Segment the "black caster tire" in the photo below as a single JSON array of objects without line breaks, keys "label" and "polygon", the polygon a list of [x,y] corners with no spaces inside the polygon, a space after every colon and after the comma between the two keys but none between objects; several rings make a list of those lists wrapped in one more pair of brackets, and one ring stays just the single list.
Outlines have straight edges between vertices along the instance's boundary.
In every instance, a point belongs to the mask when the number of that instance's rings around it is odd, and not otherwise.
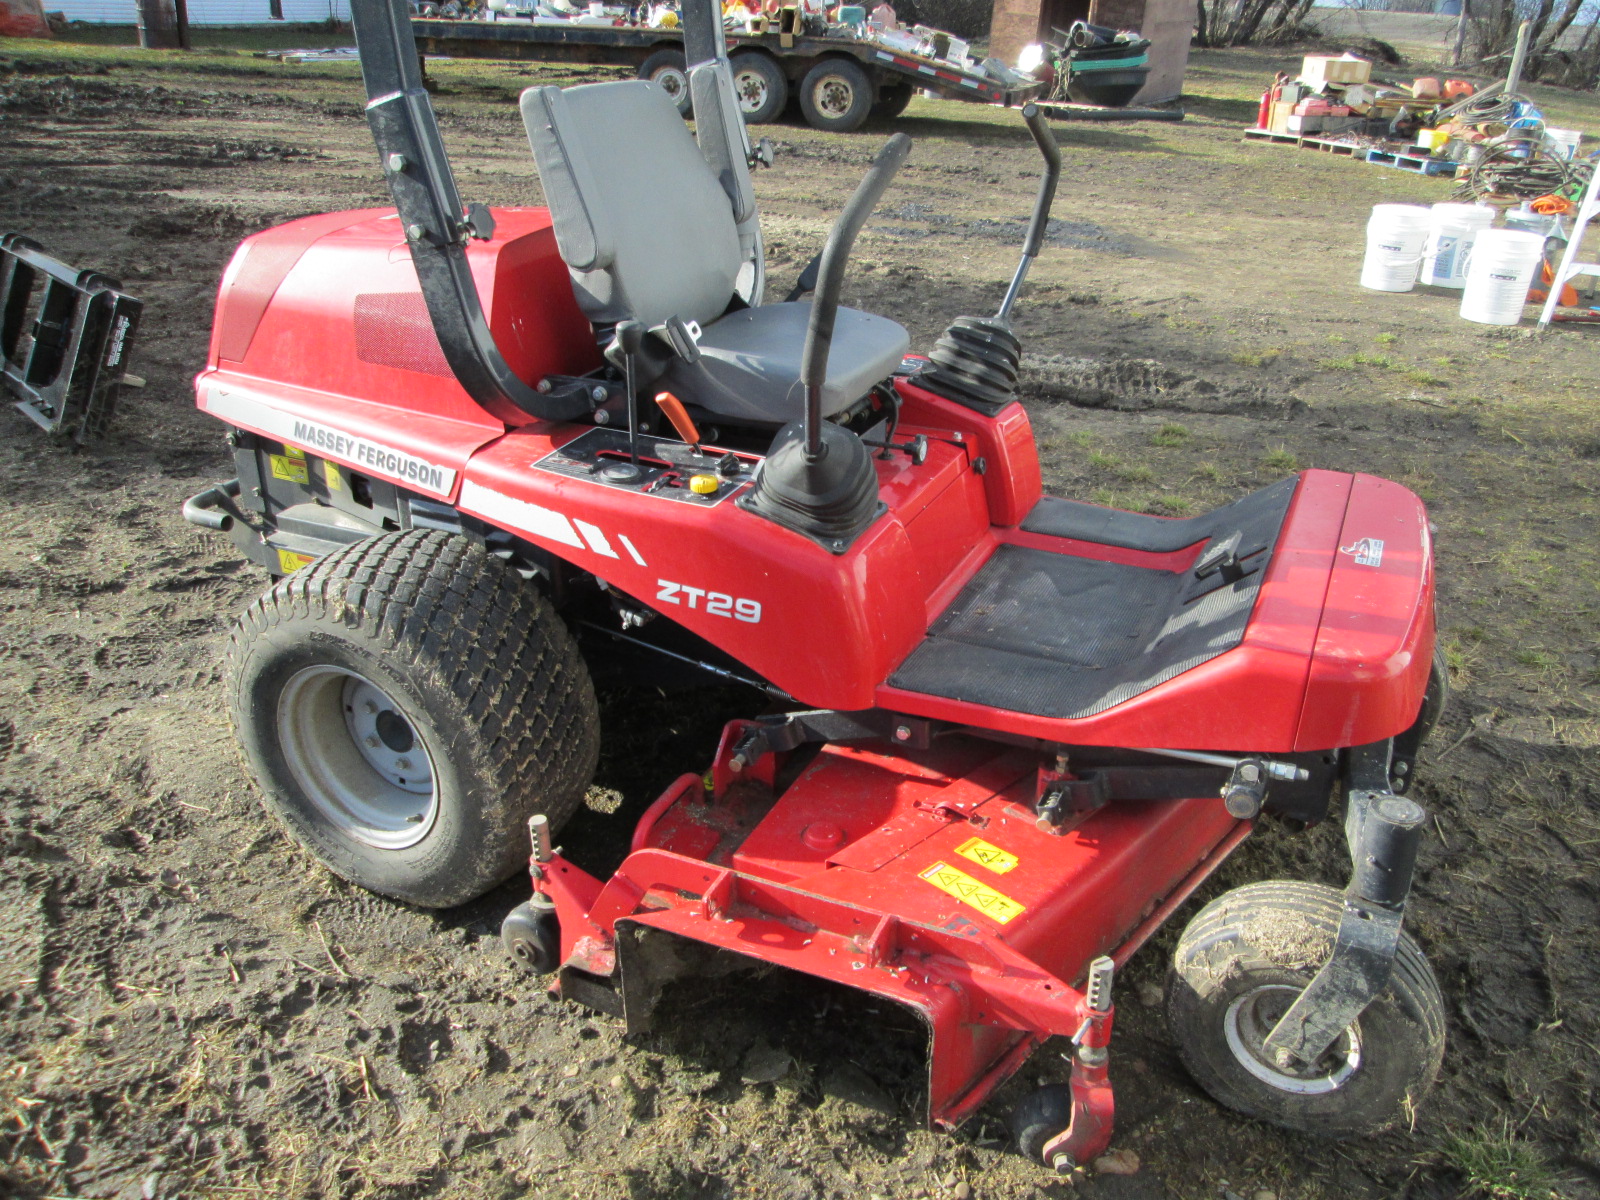
[{"label": "black caster tire", "polygon": [[829,132],[852,132],[865,123],[872,110],[875,91],[864,69],[852,59],[827,58],[815,64],[804,76],[799,89],[801,110],[806,120],[812,127]]},{"label": "black caster tire", "polygon": [[266,807],[324,866],[360,887],[423,907],[449,907],[472,900],[527,865],[529,817],[543,812],[554,830],[576,810],[591,779],[598,753],[598,713],[589,674],[563,621],[535,587],[467,537],[414,529],[367,539],[325,556],[282,580],[254,602],[237,624],[229,649],[231,717]]},{"label": "black caster tire", "polygon": [[517,965],[532,974],[542,975],[552,973],[560,964],[560,940],[558,923],[553,906],[534,903],[530,901],[519,905],[508,913],[501,926],[501,938],[505,949]]},{"label": "black caster tire", "polygon": [[1010,1119],[1010,1130],[1020,1152],[1031,1161],[1049,1166],[1043,1159],[1044,1146],[1068,1127],[1072,1116],[1072,1088],[1065,1083],[1040,1087],[1017,1105]]},{"label": "black caster tire", "polygon": [[641,64],[638,70],[638,78],[657,84],[675,104],[681,116],[688,120],[692,114],[692,102],[687,75],[687,66],[684,54],[677,49],[661,49],[648,56]]},{"label": "black caster tire", "polygon": [[1403,932],[1389,985],[1315,1064],[1285,1068],[1268,1061],[1261,1047],[1268,1033],[1319,970],[1336,940],[1342,909],[1341,893],[1322,885],[1272,880],[1235,889],[1207,905],[1186,928],[1178,943],[1167,984],[1166,1011],[1170,1030],[1189,1073],[1215,1100],[1241,1113],[1300,1132],[1336,1139],[1373,1133],[1404,1120],[1433,1083],[1442,1062],[1446,1016],[1438,984],[1420,948]]},{"label": "black caster tire", "polygon": [[747,124],[763,124],[777,121],[783,113],[790,97],[787,79],[782,69],[776,61],[762,53],[746,52],[733,55],[730,60],[730,67],[742,117]]}]

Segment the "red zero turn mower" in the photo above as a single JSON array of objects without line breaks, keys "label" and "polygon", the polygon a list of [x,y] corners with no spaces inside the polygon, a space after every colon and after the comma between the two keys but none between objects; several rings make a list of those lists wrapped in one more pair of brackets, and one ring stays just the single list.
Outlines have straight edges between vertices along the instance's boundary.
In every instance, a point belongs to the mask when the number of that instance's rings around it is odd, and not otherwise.
[{"label": "red zero turn mower", "polygon": [[[1297,825],[1323,820],[1338,792],[1354,869],[1345,892],[1285,881],[1244,887],[1205,906],[1179,941],[1167,1002],[1174,1036],[1192,1075],[1224,1105],[1297,1129],[1340,1136],[1384,1126],[1421,1097],[1442,1059],[1442,1004],[1430,967],[1401,927],[1425,812],[1402,794],[1445,696],[1436,659],[1430,531],[1423,505],[1402,486],[1363,475],[1310,470],[1200,517],[1164,520],[1045,496],[1028,416],[1013,396],[1021,349],[1008,317],[1042,237],[1061,163],[1039,112],[1022,110],[1048,165],[1019,268],[997,316],[958,318],[927,357],[910,356],[903,327],[838,303],[850,246],[911,144],[891,137],[789,299],[764,304],[762,243],[749,173],[771,150],[747,142],[713,0],[685,4],[695,136],[657,86],[636,81],[528,90],[520,105],[550,209],[463,207],[445,158],[401,0],[353,0],[372,128],[397,209],[314,215],[247,238],[225,272],[198,404],[229,426],[239,474],[184,507],[281,579],[243,616],[231,647],[235,724],[270,809],[332,870],[374,891],[426,906],[468,901],[531,860],[534,896],[505,920],[507,946],[565,996],[644,1028],[663,983],[705,967],[704,946],[855,987],[914,1010],[929,1029],[928,1120],[948,1129],[968,1118],[1050,1036],[1073,1042],[1072,1083],[1033,1094],[1014,1119],[1025,1152],[1064,1171],[1099,1154],[1113,1129],[1108,1060],[1114,974],[1270,811]],[[644,813],[619,870],[599,880],[552,848],[551,833],[577,806],[597,761],[596,700],[575,634],[757,685],[779,701],[774,714],[729,724],[707,774],[682,776]]]}]

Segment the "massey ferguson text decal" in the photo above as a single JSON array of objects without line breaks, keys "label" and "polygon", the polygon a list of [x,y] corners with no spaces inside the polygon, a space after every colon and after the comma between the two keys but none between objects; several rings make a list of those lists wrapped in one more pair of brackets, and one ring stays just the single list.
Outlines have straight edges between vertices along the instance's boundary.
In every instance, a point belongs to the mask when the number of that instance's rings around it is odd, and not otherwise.
[{"label": "massey ferguson text decal", "polygon": [[297,419],[294,423],[293,440],[303,447],[319,449],[395,479],[415,484],[430,491],[441,493],[448,491],[446,470],[396,450]]},{"label": "massey ferguson text decal", "polygon": [[434,495],[448,498],[457,472],[390,446],[289,414],[238,390],[212,385],[209,389],[205,409],[217,417],[279,439],[286,443],[309,449],[342,460],[355,468]]}]

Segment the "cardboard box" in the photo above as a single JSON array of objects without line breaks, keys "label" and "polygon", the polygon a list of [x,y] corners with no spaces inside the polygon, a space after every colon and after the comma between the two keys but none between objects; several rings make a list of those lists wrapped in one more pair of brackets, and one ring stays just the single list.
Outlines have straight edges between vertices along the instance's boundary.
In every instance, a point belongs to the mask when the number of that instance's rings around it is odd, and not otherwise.
[{"label": "cardboard box", "polygon": [[1285,102],[1275,102],[1272,106],[1269,122],[1269,129],[1274,132],[1288,132],[1288,122],[1293,115],[1294,104]]},{"label": "cardboard box", "polygon": [[1319,56],[1306,56],[1303,62],[1300,80],[1313,90],[1318,90],[1327,84],[1364,84],[1370,80],[1372,64],[1367,60],[1348,54],[1339,57]]},{"label": "cardboard box", "polygon": [[1295,134],[1306,135],[1323,131],[1326,118],[1319,116],[1298,116],[1292,115],[1287,119],[1286,132]]}]

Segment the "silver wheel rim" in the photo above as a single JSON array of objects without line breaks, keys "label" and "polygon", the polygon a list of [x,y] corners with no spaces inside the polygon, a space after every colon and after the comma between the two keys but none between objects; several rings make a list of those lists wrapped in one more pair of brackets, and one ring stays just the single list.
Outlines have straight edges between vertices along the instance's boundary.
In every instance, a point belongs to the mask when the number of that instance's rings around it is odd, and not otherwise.
[{"label": "silver wheel rim", "polygon": [[746,69],[735,73],[734,80],[736,93],[738,97],[741,114],[750,115],[760,112],[768,102],[770,91],[766,78],[759,72],[753,69]]},{"label": "silver wheel rim", "polygon": [[675,67],[669,66],[658,69],[652,77],[652,81],[660,87],[674,103],[678,103],[687,89],[687,79],[684,71]]},{"label": "silver wheel rim", "polygon": [[1255,1078],[1278,1090],[1304,1095],[1325,1094],[1336,1090],[1347,1082],[1361,1066],[1362,1052],[1359,1021],[1353,1022],[1315,1063],[1297,1071],[1288,1071],[1269,1061],[1264,1049],[1264,1042],[1281,1017],[1292,1005],[1302,989],[1286,985],[1264,985],[1235,997],[1224,1015],[1224,1031],[1228,1047],[1238,1062]]},{"label": "silver wheel rim", "polygon": [[304,668],[289,679],[279,697],[277,713],[279,740],[287,765],[306,796],[329,824],[356,840],[379,849],[400,850],[414,845],[429,834],[438,817],[437,788],[432,757],[410,713],[370,680],[330,663]]},{"label": "silver wheel rim", "polygon": [[814,84],[812,92],[813,105],[819,113],[830,118],[842,118],[848,115],[854,102],[854,89],[849,81],[841,76],[829,74],[823,77]]}]

